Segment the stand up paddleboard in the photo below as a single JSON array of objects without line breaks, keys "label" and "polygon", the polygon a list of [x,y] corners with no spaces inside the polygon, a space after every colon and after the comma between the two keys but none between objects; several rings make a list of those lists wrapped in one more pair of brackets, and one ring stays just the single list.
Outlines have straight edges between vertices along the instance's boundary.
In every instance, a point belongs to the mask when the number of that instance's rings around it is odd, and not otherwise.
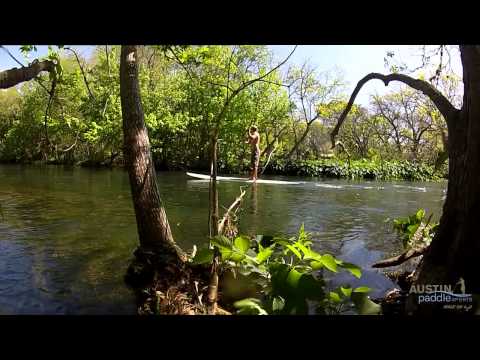
[{"label": "stand up paddleboard", "polygon": [[[258,179],[257,178],[256,183],[263,184],[271,184],[294,185],[298,185],[303,183],[301,182],[286,181],[276,180],[272,180]],[[239,182],[252,183],[253,181],[247,178],[217,176],[217,181],[232,181]],[[191,177],[204,180],[210,180],[210,175],[199,174],[195,173],[187,172],[186,174]]]}]

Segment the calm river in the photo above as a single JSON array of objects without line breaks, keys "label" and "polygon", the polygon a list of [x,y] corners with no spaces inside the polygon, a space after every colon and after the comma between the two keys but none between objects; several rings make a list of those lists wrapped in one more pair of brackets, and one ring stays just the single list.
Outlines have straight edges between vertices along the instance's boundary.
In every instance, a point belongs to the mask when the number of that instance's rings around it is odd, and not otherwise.
[{"label": "calm river", "polygon": [[[0,314],[135,314],[134,300],[130,291],[124,284],[123,276],[138,240],[127,175],[122,169],[90,169],[55,166],[32,166],[0,165]],[[307,178],[305,184],[295,185],[257,184],[256,188],[247,192],[240,214],[240,232],[248,234],[296,233],[303,221],[306,230],[313,234],[316,250],[331,253],[366,268],[362,279],[352,283],[366,285],[374,289],[373,296],[381,294],[393,284],[377,270],[368,269],[372,263],[402,248],[386,219],[410,214],[420,207],[434,213],[434,220],[438,219],[441,211],[446,183],[374,182]],[[208,196],[208,181],[190,179],[183,173],[166,173],[158,172],[160,190],[175,239],[184,250],[191,251],[193,244],[200,244],[207,240]],[[219,182],[220,206],[228,207],[239,193],[239,183]]]}]

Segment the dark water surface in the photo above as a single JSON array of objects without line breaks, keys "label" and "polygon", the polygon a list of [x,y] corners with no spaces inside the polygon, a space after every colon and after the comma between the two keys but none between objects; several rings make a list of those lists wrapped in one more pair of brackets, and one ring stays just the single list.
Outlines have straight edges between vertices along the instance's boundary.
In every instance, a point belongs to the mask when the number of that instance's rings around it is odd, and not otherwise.
[{"label": "dark water surface", "polygon": [[[0,170],[0,314],[135,314],[134,300],[130,291],[123,283],[123,276],[137,242],[137,236],[127,174],[122,170],[67,168],[56,166],[31,166],[1,165]],[[446,183],[377,182],[310,179],[303,185],[281,185],[259,184],[248,191],[240,215],[240,232],[250,234],[296,233],[303,221],[307,230],[313,234],[316,250],[326,251],[366,268],[362,279],[352,283],[366,285],[376,289],[372,295],[380,295],[393,284],[377,271],[367,269],[374,262],[400,249],[400,242],[384,219],[408,215],[420,207],[434,213],[435,220],[440,216]],[[161,193],[174,236],[181,247],[190,252],[194,243],[199,244],[206,241],[208,211],[208,181],[188,179],[184,173],[158,173]],[[220,206],[228,207],[239,193],[240,183],[219,182]]]}]

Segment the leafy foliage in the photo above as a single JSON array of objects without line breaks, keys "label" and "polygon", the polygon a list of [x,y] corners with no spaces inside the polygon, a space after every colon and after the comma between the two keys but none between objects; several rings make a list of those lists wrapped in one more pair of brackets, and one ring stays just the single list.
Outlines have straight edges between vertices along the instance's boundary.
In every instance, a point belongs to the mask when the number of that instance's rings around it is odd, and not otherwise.
[{"label": "leafy foliage", "polygon": [[[321,254],[313,250],[311,238],[302,225],[296,237],[287,238],[281,237],[258,236],[252,240],[244,236],[239,236],[232,240],[222,236],[216,237],[210,241],[220,252],[223,266],[229,268],[242,275],[247,277],[261,288],[261,299],[245,299],[234,304],[240,314],[306,314],[310,312],[310,304],[316,304],[316,312],[320,314],[331,313],[339,313],[344,306],[358,305],[359,312],[368,311],[372,312],[375,304],[368,300],[367,295],[369,289],[365,287],[353,288],[347,285],[327,293],[325,280],[323,275],[325,271],[336,273],[342,270],[348,272],[357,278],[361,278],[361,269],[355,265],[336,258],[329,254]],[[204,248],[192,259],[193,263],[204,263],[206,259],[212,259],[214,250],[209,248]]]},{"label": "leafy foliage", "polygon": [[[416,93],[403,91],[372,102],[373,107],[368,109],[354,105],[338,137],[343,146],[331,153],[329,134],[347,102],[340,75],[330,72],[320,72],[310,66],[294,66],[274,72],[240,92],[222,113],[222,108],[233,90],[271,69],[276,63],[268,47],[253,45],[231,46],[139,46],[139,77],[146,122],[157,169],[185,169],[208,170],[209,148],[212,129],[219,126],[219,172],[236,173],[249,170],[250,148],[245,142],[246,128],[255,123],[260,129],[262,154],[260,163],[264,165],[272,156],[266,171],[277,174],[379,179],[429,180],[438,176],[431,167],[435,164],[441,175],[446,173],[445,150],[441,135],[446,131],[443,119],[431,104]],[[8,107],[0,110],[3,121],[0,142],[0,160],[22,162],[38,161],[107,165],[122,161],[122,133],[119,91],[119,46],[97,46],[90,59],[78,59],[62,45],[48,47],[47,58],[55,62],[57,87],[46,121],[45,115],[52,78],[41,74],[38,80],[20,85],[14,112]],[[455,97],[455,81],[445,78],[443,87],[450,97]],[[386,116],[399,114],[392,123],[399,128],[400,152],[395,142],[395,132]],[[21,52],[34,55],[37,49],[35,45],[22,45]],[[402,102],[415,105],[407,115],[400,112]]]},{"label": "leafy foliage", "polygon": [[[393,228],[400,234],[404,248],[412,248],[421,245],[428,245],[431,241],[438,227],[438,223],[432,223],[424,217],[426,214],[424,209],[418,209],[415,213],[407,217],[395,219],[393,221]],[[419,235],[416,231],[420,231]]]},{"label": "leafy foliage", "polygon": [[363,159],[361,160],[347,161],[334,158],[330,159],[311,160],[292,162],[273,161],[269,169],[265,173],[270,174],[274,174],[317,177],[384,180],[395,179],[414,181],[438,180],[439,176],[435,172],[433,167],[424,164],[407,161],[375,161]]}]

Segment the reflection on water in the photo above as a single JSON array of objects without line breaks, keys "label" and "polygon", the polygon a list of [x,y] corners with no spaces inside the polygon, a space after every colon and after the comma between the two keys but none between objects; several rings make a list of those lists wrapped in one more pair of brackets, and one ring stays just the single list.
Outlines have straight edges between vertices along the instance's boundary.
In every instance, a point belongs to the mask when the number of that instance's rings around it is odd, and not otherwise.
[{"label": "reflection on water", "polygon": [[[123,170],[68,168],[53,166],[38,167],[5,165],[0,167],[0,314],[57,314],[134,313],[135,309],[132,295],[123,282],[123,276],[132,252],[138,243],[127,175]],[[300,185],[255,184],[249,187],[239,214],[241,232],[249,234],[294,234],[304,221],[306,230],[313,234],[315,248],[320,251],[326,251],[367,268],[361,280],[354,281],[374,288],[379,295],[392,284],[376,270],[368,268],[374,262],[398,249],[400,245],[385,219],[409,214],[419,207],[424,207],[439,219],[446,183],[369,182],[300,179],[307,182]],[[175,239],[186,250],[190,250],[194,243],[205,242],[208,232],[208,180],[191,180],[181,173],[159,173],[160,188]],[[228,207],[239,194],[242,183],[219,182],[220,209]],[[341,276],[334,281],[344,281]]]}]

